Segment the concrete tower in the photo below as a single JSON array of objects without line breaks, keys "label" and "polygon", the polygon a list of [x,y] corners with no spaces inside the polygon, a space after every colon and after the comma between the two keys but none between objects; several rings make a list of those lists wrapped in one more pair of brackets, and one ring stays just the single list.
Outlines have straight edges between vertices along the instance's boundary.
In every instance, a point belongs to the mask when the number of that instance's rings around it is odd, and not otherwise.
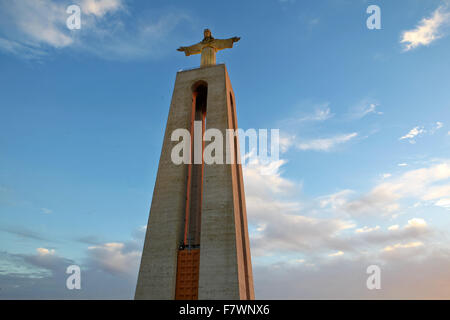
[{"label": "concrete tower", "polygon": [[[227,129],[238,130],[234,94],[225,64],[215,65],[215,55],[218,50],[231,47],[240,38],[222,39],[214,39],[209,30],[205,30],[205,37],[202,42],[190,47],[180,47],[179,51],[184,51],[186,55],[202,53],[201,68],[177,72],[153,196],[135,296],[136,299],[254,299],[254,293],[243,179],[239,156],[239,145],[237,134],[228,140],[223,140],[223,154],[231,150],[232,164],[206,164],[200,154],[200,161],[194,161],[194,141],[201,141],[205,130],[213,128],[219,130],[225,138]],[[171,159],[172,149],[180,142],[172,140],[172,133],[177,129],[186,129],[191,133],[190,164],[175,164]],[[200,142],[202,152],[208,142]]]}]

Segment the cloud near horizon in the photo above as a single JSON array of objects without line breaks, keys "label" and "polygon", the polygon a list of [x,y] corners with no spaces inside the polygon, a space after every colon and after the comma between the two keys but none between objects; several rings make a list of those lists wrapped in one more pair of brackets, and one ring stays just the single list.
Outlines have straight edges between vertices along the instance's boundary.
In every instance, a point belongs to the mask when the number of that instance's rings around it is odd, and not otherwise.
[{"label": "cloud near horizon", "polygon": [[[61,256],[57,250],[53,248],[37,247],[35,253],[25,254],[9,253],[0,251],[0,282],[2,289],[0,293],[0,299],[133,299],[145,231],[138,227],[131,240],[124,242],[107,242],[89,246],[86,251],[86,257],[82,260],[77,261]],[[68,275],[65,270],[71,265],[79,265],[81,270],[81,290],[68,290],[65,285]],[[79,243],[86,243],[80,239]]]},{"label": "cloud near horizon", "polygon": [[[443,289],[442,284],[448,282],[450,274],[446,267],[450,265],[450,249],[438,228],[430,224],[426,217],[412,216],[403,224],[392,224],[392,216],[403,207],[396,202],[406,198],[411,202],[431,200],[431,205],[438,200],[445,199],[450,190],[445,183],[450,177],[449,162],[444,160],[422,168],[410,170],[398,176],[393,174],[389,182],[382,182],[374,187],[369,193],[360,195],[349,189],[339,191],[335,194],[309,199],[302,195],[302,184],[285,178],[282,173],[282,167],[286,162],[281,162],[269,177],[260,175],[259,163],[248,164],[244,169],[244,175],[252,254],[257,299],[368,299],[449,298],[449,288]],[[380,266],[382,273],[382,290],[369,291],[365,288],[366,268],[374,264]],[[416,282],[418,270],[422,270],[423,281]],[[432,270],[438,270],[445,278],[441,278]],[[261,185],[261,178],[268,179],[266,185]],[[407,289],[402,285],[406,280],[410,283]],[[374,214],[370,220],[363,213]],[[378,221],[371,225],[367,221]],[[272,179],[277,183],[270,183]]]},{"label": "cloud near horizon", "polygon": [[[369,206],[383,210],[383,205],[388,207],[392,204],[376,198],[379,193],[372,190],[388,190],[396,196],[393,201],[409,196],[412,202],[419,200],[435,202],[448,197],[450,186],[445,184],[450,177],[450,161],[442,161],[423,168],[408,171],[376,186],[368,193],[373,199],[365,202],[367,195],[358,196],[356,192],[348,189],[313,199],[306,198],[302,192],[302,183],[284,177],[282,168],[287,161],[279,160],[276,164],[252,162],[244,165],[244,176],[256,294],[258,299],[327,298],[353,299],[368,298],[384,299],[427,298],[448,298],[449,292],[445,284],[449,280],[450,252],[446,240],[441,232],[423,216],[410,217],[405,223],[394,223],[381,214],[370,222],[362,216],[353,214],[352,210],[363,211]],[[2,293],[4,298],[63,298],[67,299],[112,298],[129,299],[133,297],[145,230],[142,226],[136,228],[132,240],[124,242],[100,242],[98,238],[88,237],[78,240],[82,244],[90,243],[86,248],[86,257],[84,261],[74,261],[59,255],[58,249],[47,247],[37,247],[35,254],[15,254],[0,252]],[[79,264],[82,269],[82,290],[78,292],[65,289],[65,269],[72,264]],[[365,289],[366,267],[373,264],[380,265],[382,272],[383,290],[376,292]],[[412,281],[406,291],[402,283],[415,279],[417,270],[422,270],[420,282]],[[333,290],[326,284],[333,279]],[[275,288],[270,284],[277,279]],[[439,270],[440,279],[434,270]],[[346,288],[344,295],[341,288]],[[271,167],[265,170],[260,167]]]}]

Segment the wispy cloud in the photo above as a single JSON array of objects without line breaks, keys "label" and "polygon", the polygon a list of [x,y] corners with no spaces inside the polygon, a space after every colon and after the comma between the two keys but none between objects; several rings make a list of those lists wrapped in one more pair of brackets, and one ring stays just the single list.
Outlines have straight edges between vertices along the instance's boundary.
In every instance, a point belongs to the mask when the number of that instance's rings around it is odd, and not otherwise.
[{"label": "wispy cloud", "polygon": [[405,140],[412,144],[415,144],[417,138],[426,134],[434,135],[432,134],[434,134],[444,126],[444,122],[437,121],[436,123],[430,126],[427,126],[427,130],[424,126],[417,126],[412,129],[406,134],[405,135],[400,137],[399,140]]},{"label": "wispy cloud", "polygon": [[329,240],[336,233],[349,227],[351,223],[338,219],[322,219],[308,216],[302,213],[303,204],[294,198],[301,189],[301,184],[283,177],[281,169],[284,162],[277,162],[276,169],[269,174],[261,175],[261,164],[255,162],[243,167],[247,208],[249,223],[255,226],[256,231],[251,233],[252,249],[252,254],[258,256],[270,254],[274,252],[308,250],[312,248],[320,248],[321,244]]},{"label": "wispy cloud", "polygon": [[440,199],[433,204],[436,206],[441,207],[446,209],[450,209],[450,198],[444,198]]},{"label": "wispy cloud", "polygon": [[105,59],[119,59],[124,60],[160,57],[168,50],[171,44],[168,37],[179,24],[190,19],[189,15],[184,12],[174,11],[161,14],[157,17],[144,13],[131,17],[123,0],[84,0],[80,1],[81,13],[81,30],[69,30],[66,25],[67,14],[66,9],[71,3],[67,1],[56,2],[48,0],[30,0],[14,1],[0,0],[0,50],[12,54],[28,59],[41,59],[49,54],[66,50],[75,53],[90,53]]},{"label": "wispy cloud", "polygon": [[[349,190],[344,190],[330,196],[317,199],[318,208],[313,208],[305,201],[293,201],[285,198],[285,194],[297,189],[296,183],[283,177],[278,167],[277,171],[273,173],[279,185],[286,186],[273,188],[271,182],[260,188],[261,180],[257,177],[260,171],[255,168],[244,168],[249,223],[256,226],[251,233],[251,244],[255,282],[259,283],[258,296],[269,298],[314,298],[319,297],[342,298],[342,288],[345,288],[349,298],[371,297],[369,290],[359,290],[366,281],[365,272],[368,265],[376,263],[383,267],[384,277],[390,284],[390,290],[379,292],[381,298],[425,297],[431,295],[435,297],[446,297],[448,290],[442,290],[442,278],[437,276],[432,272],[427,273],[426,286],[427,293],[422,292],[424,287],[415,281],[406,291],[402,282],[413,280],[415,272],[424,268],[431,270],[437,269],[447,275],[450,262],[445,246],[434,245],[429,240],[438,235],[423,218],[411,218],[403,226],[397,225],[386,227],[366,225],[355,229],[356,221],[333,217],[336,212],[347,203],[346,199],[356,193]],[[420,177],[428,182],[446,177],[438,173],[445,171],[445,167],[432,167],[429,171],[412,171],[400,179],[406,184],[419,181]],[[331,290],[325,284],[335,278],[336,270],[340,270],[339,274],[345,275],[345,279],[339,279],[339,289]],[[283,288],[276,293],[272,292],[275,283]],[[294,284],[308,282],[307,290]],[[266,286],[267,280],[276,277],[276,281]],[[331,216],[322,216],[330,209]],[[322,283],[324,276],[329,280]],[[312,293],[309,286],[317,291]],[[400,276],[403,281],[396,281]],[[360,279],[354,277],[360,274]]]},{"label": "wispy cloud", "polygon": [[439,121],[438,120],[432,128],[431,127],[430,133],[433,134],[437,131],[444,127],[444,123]]},{"label": "wispy cloud", "polygon": [[3,23],[0,24],[0,49],[12,53],[20,54],[27,57],[35,55],[40,56],[45,54],[45,48],[62,48],[68,46],[74,42],[65,28],[65,18],[66,20],[65,8],[63,4],[50,1],[34,1],[30,0],[16,1],[3,1],[0,1],[0,19]]},{"label": "wispy cloud", "polygon": [[315,139],[298,143],[296,146],[299,150],[307,151],[305,150],[322,151],[330,151],[338,145],[343,144],[357,137],[358,133],[355,132],[353,133],[337,135],[332,137]]},{"label": "wispy cloud", "polygon": [[[442,236],[422,218],[414,217],[400,224],[382,226],[382,224],[366,225],[367,216],[359,217],[353,215],[355,209],[359,213],[374,210],[378,218],[392,218],[382,216],[386,208],[397,210],[401,208],[396,202],[405,197],[436,200],[449,194],[448,190],[440,189],[442,182],[450,177],[449,165],[444,162],[425,168],[409,171],[398,177],[392,176],[388,182],[379,183],[369,194],[354,198],[356,192],[351,190],[342,190],[328,196],[320,197],[312,201],[305,198],[294,200],[299,196],[294,191],[300,189],[297,183],[284,177],[281,171],[282,164],[272,174],[273,182],[264,183],[265,176],[261,176],[257,165],[244,168],[244,176],[249,222],[252,227],[250,233],[255,281],[260,284],[258,291],[259,296],[268,297],[287,298],[342,297],[342,288],[354,287],[348,297],[360,297],[369,291],[359,292],[358,288],[367,281],[364,277],[355,280],[355,274],[363,274],[368,265],[376,263],[387,268],[383,268],[385,276],[390,282],[401,276],[403,281],[414,278],[414,273],[407,268],[409,274],[405,277],[405,264],[420,271],[424,263],[417,263],[418,259],[429,262],[428,269],[439,268],[447,275],[450,263],[444,242],[433,243],[432,239]],[[381,297],[401,298],[411,296],[411,291],[418,296],[428,296],[421,291],[421,286],[415,283],[407,290],[403,290],[402,282],[398,282],[388,291],[380,292]],[[324,276],[332,279],[337,269],[346,274],[346,279],[339,283],[339,290],[333,293],[322,281]],[[446,297],[447,291],[442,291],[440,282],[431,271],[426,279],[436,283],[427,287],[428,293],[438,297]],[[274,295],[269,286],[265,287],[265,277],[276,277],[278,285],[289,291],[287,295]],[[306,281],[318,291],[314,294],[309,290],[298,290],[297,286],[291,286],[292,277],[303,283]],[[358,222],[365,222],[357,228]],[[396,270],[393,274],[387,274]]]},{"label": "wispy cloud", "polygon": [[393,251],[398,249],[413,248],[421,246],[423,246],[423,244],[424,243],[416,241],[418,242],[412,242],[404,244],[400,243],[390,246],[385,247],[384,250],[385,251]]},{"label": "wispy cloud", "polygon": [[[295,128],[299,125],[305,126],[308,125],[314,125],[315,123],[325,121],[335,116],[331,111],[330,104],[329,102],[316,103],[309,101],[303,101],[296,104],[294,110],[295,114],[289,118],[281,120],[280,123],[283,127],[293,127]],[[298,113],[300,109],[302,113]]]},{"label": "wispy cloud", "polygon": [[81,0],[81,6],[82,12],[86,14],[92,14],[98,17],[103,17],[104,15],[124,9],[124,5],[122,0]]},{"label": "wispy cloud", "polygon": [[329,119],[334,116],[333,115],[329,107],[329,103],[327,103],[321,106],[317,107],[316,106],[315,112],[312,114],[298,118],[297,121],[301,122],[306,121],[323,121]]},{"label": "wispy cloud", "polygon": [[47,208],[41,208],[42,212],[45,214],[51,214],[53,211]]},{"label": "wispy cloud", "polygon": [[364,226],[363,228],[359,228],[354,231],[357,233],[363,233],[372,232],[380,229],[380,226],[378,226],[370,228],[371,227]]},{"label": "wispy cloud", "polygon": [[[137,228],[133,234],[132,239],[122,242],[110,242],[93,244],[87,248],[87,256],[79,262],[62,256],[57,248],[37,247],[33,253],[21,254],[16,254],[0,251],[0,279],[2,298],[11,299],[129,299],[133,297],[145,232],[142,228]],[[68,275],[64,272],[69,265],[79,265],[82,271],[82,290],[66,290],[65,283]]]},{"label": "wispy cloud", "polygon": [[[356,259],[350,259],[346,254],[336,259],[328,259],[327,263],[318,264],[314,267],[307,267],[305,263],[301,264],[291,264],[259,266],[254,266],[254,273],[255,281],[258,285],[258,299],[265,299],[400,299],[448,299],[450,292],[450,258],[445,251],[429,250],[425,244],[414,248],[394,250],[382,256],[371,254],[364,255]],[[382,270],[382,290],[367,290],[365,285],[368,275],[365,273],[367,266],[375,263],[379,264]],[[406,250],[406,255],[400,259],[396,258],[401,252]],[[421,275],[420,280],[416,275]]]},{"label": "wispy cloud", "polygon": [[343,251],[339,251],[331,254],[329,254],[329,257],[336,257],[344,255],[344,252]]},{"label": "wispy cloud", "polygon": [[27,239],[42,241],[51,241],[39,233],[28,229],[23,227],[5,226],[2,227],[0,227],[0,231],[3,231],[8,233],[13,234],[22,238]]},{"label": "wispy cloud", "polygon": [[349,118],[354,119],[360,119],[368,115],[373,114],[377,115],[381,115],[384,113],[376,109],[380,106],[379,105],[378,103],[370,99],[363,99],[350,109],[349,114]]},{"label": "wispy cloud", "polygon": [[40,256],[50,255],[54,255],[55,253],[55,249],[39,248],[36,249],[36,250]]},{"label": "wispy cloud", "polygon": [[[58,254],[57,250],[44,248],[38,248],[34,254],[13,254],[0,251],[0,282],[2,289],[2,299],[13,299],[129,299],[133,297],[136,282],[137,268],[131,259],[129,264],[130,268],[136,268],[131,272],[133,276],[121,273],[116,273],[113,275],[103,269],[99,268],[66,258]],[[82,271],[81,286],[82,290],[67,290],[65,284],[68,276],[65,272],[66,268],[71,265],[79,265]]]},{"label": "wispy cloud", "polygon": [[347,202],[347,198],[352,194],[355,192],[353,190],[345,189],[347,190],[342,190],[333,194],[328,195],[320,197],[318,200],[321,208],[324,208],[329,207],[334,210],[336,210]]},{"label": "wispy cloud", "polygon": [[448,25],[450,20],[450,13],[447,5],[440,7],[434,11],[431,17],[422,19],[415,29],[409,30],[402,33],[401,43],[404,44],[404,51],[408,51],[412,49],[416,48],[420,46],[426,46],[430,44],[438,39],[444,36],[443,30],[442,32],[443,27]]},{"label": "wispy cloud", "polygon": [[405,135],[399,138],[399,140],[407,140],[412,144],[416,143],[415,138],[425,133],[427,131],[423,128],[425,127],[419,127],[419,126],[412,129]]},{"label": "wispy cloud", "polygon": [[401,209],[400,200],[407,198],[424,201],[428,201],[435,204],[442,200],[443,202],[447,198],[450,191],[450,185],[444,182],[450,178],[450,163],[447,159],[441,162],[428,167],[408,171],[397,178],[391,179],[387,182],[383,182],[374,187],[370,192],[350,201],[342,201],[341,208],[353,215],[366,214],[389,215],[393,215]]},{"label": "wispy cloud", "polygon": [[128,249],[125,243],[117,242],[112,242],[99,245],[91,246],[88,249],[91,262],[101,268],[113,274],[122,273],[134,273],[137,269],[140,261],[141,251],[134,248],[132,250]]},{"label": "wispy cloud", "polygon": [[425,220],[420,218],[413,218],[408,220],[407,224],[402,227],[398,225],[394,225],[387,228],[387,231],[378,226],[374,227],[364,227],[356,230],[356,233],[359,237],[355,240],[362,240],[368,244],[373,244],[382,245],[387,243],[413,241],[419,241],[417,240],[425,241],[429,236],[433,235],[434,231],[433,229],[429,227]]}]

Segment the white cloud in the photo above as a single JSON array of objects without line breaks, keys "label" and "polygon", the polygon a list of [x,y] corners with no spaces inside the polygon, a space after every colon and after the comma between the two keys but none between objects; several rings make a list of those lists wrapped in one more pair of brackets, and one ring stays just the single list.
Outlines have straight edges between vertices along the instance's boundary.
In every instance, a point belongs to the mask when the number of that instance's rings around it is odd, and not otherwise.
[{"label": "white cloud", "polygon": [[321,197],[318,199],[321,208],[329,207],[334,210],[335,210],[342,206],[347,202],[348,196],[354,193],[354,191],[346,189],[333,194]]},{"label": "white cloud", "polygon": [[434,134],[435,133],[442,128],[443,128],[444,124],[443,122],[437,121],[430,130],[430,134]]},{"label": "white cloud", "polygon": [[441,198],[444,198],[450,195],[450,186],[449,184],[445,185],[446,184],[442,185],[439,185],[430,187],[424,195],[423,193],[422,199],[427,201],[428,200],[433,200]]},{"label": "white cloud", "polygon": [[444,160],[439,163],[435,164],[430,167],[407,171],[399,177],[379,184],[366,194],[363,195],[358,198],[344,203],[343,206],[347,212],[354,214],[370,213],[370,212],[383,215],[386,214],[392,214],[398,211],[401,207],[398,201],[402,199],[409,198],[417,199],[426,201],[429,200],[439,201],[439,199],[448,198],[448,192],[450,189],[450,184],[442,184],[450,178],[450,161]]},{"label": "white cloud", "polygon": [[366,226],[362,227],[364,228],[359,228],[355,230],[355,233],[364,233],[376,231],[380,229],[380,226],[375,226],[377,227],[370,228]]},{"label": "white cloud", "polygon": [[288,151],[295,141],[295,136],[291,135],[282,134],[281,136],[280,134],[279,141],[280,151],[283,153]]},{"label": "white cloud", "polygon": [[268,175],[261,175],[260,164],[255,162],[243,168],[249,224],[255,226],[256,231],[250,234],[252,245],[252,256],[266,256],[275,253],[304,250],[308,251],[312,248],[319,248],[325,241],[333,242],[332,237],[340,232],[353,226],[351,222],[332,218],[323,219],[309,216],[303,214],[303,204],[297,200],[291,200],[300,192],[301,184],[289,180],[281,176],[281,167],[285,161],[276,162],[275,169]]},{"label": "white cloud", "polygon": [[383,179],[386,179],[391,177],[393,175],[389,173],[386,173],[382,175]]},{"label": "white cloud", "polygon": [[18,55],[24,57],[22,58],[30,59],[39,57],[45,55],[45,52],[44,52],[38,48],[25,44],[18,43],[18,42],[6,39],[0,38],[0,51],[3,51],[14,55]]},{"label": "white cloud", "polygon": [[287,126],[297,126],[300,124],[306,125],[309,122],[320,122],[325,121],[333,117],[335,115],[331,111],[329,102],[324,102],[319,104],[308,101],[299,102],[295,107],[296,110],[314,110],[308,114],[303,114],[290,117],[281,121],[282,126],[286,127]]},{"label": "white cloud", "polygon": [[301,142],[297,144],[297,148],[304,151],[308,150],[319,151],[329,151],[338,145],[345,143],[357,137],[359,133],[355,133],[343,134],[328,138],[314,139],[309,141]]},{"label": "white cloud", "polygon": [[415,139],[416,137],[421,135],[427,131],[422,127],[419,127],[419,126],[412,129],[405,135],[400,138],[400,140],[404,140],[406,139],[412,144],[416,143],[415,142]]},{"label": "white cloud", "polygon": [[379,111],[378,112],[377,107],[380,105],[372,100],[367,99],[363,99],[355,106],[351,108],[350,113],[350,118],[356,119],[360,119],[370,114],[382,115],[384,113]]},{"label": "white cloud", "polygon": [[37,251],[39,255],[43,256],[48,255],[53,255],[55,254],[55,250],[54,249],[38,248],[35,250]]},{"label": "white cloud", "polygon": [[51,214],[52,212],[53,211],[47,208],[41,208],[42,212],[46,214]]},{"label": "white cloud", "polygon": [[427,224],[425,220],[420,218],[414,218],[410,220],[408,220],[407,226],[404,227],[406,228],[423,228],[427,226]]},{"label": "white cloud", "polygon": [[406,163],[399,163],[398,166],[401,167],[405,167],[409,165]]},{"label": "white cloud", "polygon": [[435,206],[444,207],[442,208],[450,209],[450,198],[443,198],[441,199],[436,202],[435,201]]},{"label": "white cloud", "polygon": [[330,254],[328,255],[331,257],[336,257],[344,255],[344,252],[342,251],[338,251],[338,252]]},{"label": "white cloud", "polygon": [[[403,290],[401,281],[395,282],[399,275],[403,281],[414,279],[414,272],[407,271],[397,272],[408,266],[418,269],[431,259],[427,268],[445,270],[438,261],[448,266],[450,262],[442,244],[441,234],[420,217],[410,217],[405,223],[382,227],[378,224],[366,225],[367,217],[362,218],[366,223],[355,229],[358,220],[344,218],[340,211],[347,209],[346,205],[356,200],[348,200],[357,193],[348,189],[311,200],[306,199],[295,192],[299,188],[296,182],[286,179],[281,173],[282,165],[277,165],[270,178],[278,182],[262,185],[257,168],[249,175],[244,172],[247,207],[251,233],[250,235],[255,281],[258,285],[257,293],[259,297],[275,298],[307,298],[342,297],[342,288],[354,287],[348,295],[349,298],[364,296],[357,290],[366,282],[365,271],[368,265],[376,263],[383,267],[384,281],[392,283],[389,291],[378,292],[381,297],[426,297],[421,288],[425,288],[433,296],[445,297],[445,291],[440,290],[442,284],[436,281],[433,272],[427,276],[427,281],[433,281],[433,286],[427,282],[425,287],[416,282],[411,286],[417,291]],[[406,197],[421,198],[427,196],[434,199],[446,193],[444,189],[437,189],[450,175],[450,161],[442,161],[421,169],[410,170],[399,176],[393,175],[388,182],[384,181],[375,186],[375,195],[386,193],[384,204],[398,210],[402,207],[396,202]],[[275,295],[263,279],[271,275],[276,278],[278,286],[290,292],[285,296]],[[339,290],[333,293],[326,283],[335,277],[337,269],[349,276],[339,280]],[[317,289],[315,293],[310,290],[298,290],[298,286],[292,285],[293,279]],[[376,204],[377,200],[374,196],[369,204],[381,209],[377,213],[383,212],[384,208]],[[371,293],[366,289],[363,293],[369,298]],[[361,279],[354,280],[355,275],[362,275]],[[429,239],[439,239],[436,243]],[[322,282],[324,277],[328,277],[326,282]]]},{"label": "white cloud", "polygon": [[430,18],[426,18],[422,19],[416,28],[411,30],[405,31],[402,34],[402,38],[400,42],[404,45],[404,50],[407,51],[423,45],[427,46],[436,40],[444,36],[443,31],[442,33],[443,26],[447,25],[450,20],[450,14],[447,10],[447,6],[442,6],[435,10]]},{"label": "white cloud", "polygon": [[122,0],[82,0],[81,5],[82,12],[86,14],[92,14],[98,17],[101,17],[108,13],[111,13],[124,8]]},{"label": "white cloud", "polygon": [[[367,248],[365,244],[378,245],[392,241],[405,242],[419,238],[431,233],[423,219],[412,219],[402,228],[392,228],[387,232],[382,232],[380,226],[361,228],[360,232],[354,232],[359,238],[347,237],[345,231],[354,227],[354,222],[330,217],[322,218],[317,217],[323,215],[326,211],[319,212],[312,208],[315,216],[309,216],[311,209],[305,210],[305,206],[310,207],[311,203],[290,202],[282,199],[282,194],[278,192],[278,197],[259,196],[253,192],[252,188],[246,188],[247,198],[247,206],[250,223],[257,226],[257,231],[251,234],[252,254],[258,259],[265,256],[276,256],[283,252],[293,252],[307,254],[308,260],[316,255],[325,254],[327,249],[333,249],[337,252],[349,250],[353,253],[348,256],[354,256],[354,252],[358,248]],[[349,190],[317,199],[321,209],[337,207],[349,196],[355,192]],[[275,195],[272,191],[265,194]]]},{"label": "white cloud", "polygon": [[141,252],[138,250],[131,250],[123,243],[119,243],[114,242],[110,243],[106,243],[101,245],[92,246],[88,247],[91,261],[96,264],[101,268],[113,274],[118,273],[125,273],[135,272],[140,261]]},{"label": "white cloud", "polygon": [[364,111],[363,109],[363,116],[371,113],[376,113],[380,114],[380,113],[376,111],[376,109],[377,105],[372,103],[371,104],[370,103]]},{"label": "white cloud", "polygon": [[303,264],[305,261],[305,259],[296,259],[292,260],[292,262],[298,264],[296,263]]},{"label": "white cloud", "polygon": [[[331,244],[340,232],[353,226],[348,222],[336,219],[321,219],[305,216],[295,212],[290,212],[279,207],[266,208],[264,211],[257,214],[252,214],[253,205],[249,204],[248,212],[250,221],[257,224],[264,224],[265,227],[261,233],[251,235],[252,247],[252,252],[255,256],[277,254],[284,252],[319,252],[327,248],[327,244]],[[262,206],[258,207],[261,210]]]},{"label": "white cloud", "polygon": [[[298,103],[295,109],[314,109],[314,112],[305,115],[290,117],[279,122],[279,126],[284,130],[280,138],[280,148],[281,152],[285,152],[294,146],[297,150],[329,151],[333,150],[336,146],[343,144],[359,136],[358,132],[331,135],[330,137],[312,138],[299,138],[299,134],[292,134],[292,132],[297,132],[298,128],[308,128],[317,125],[318,122],[322,122],[328,120],[334,116],[329,107],[330,103],[326,102],[319,104],[312,103],[309,101]],[[379,106],[374,102],[368,100],[364,100],[358,104],[350,114],[350,118],[360,118],[370,113],[383,114],[375,109]],[[289,134],[285,132],[290,132]]]},{"label": "white cloud", "polygon": [[434,134],[444,126],[444,122],[437,121],[437,122],[430,126],[428,126],[428,129],[425,129],[424,126],[419,126],[415,127],[409,131],[406,135],[402,136],[399,140],[406,140],[410,142],[412,144],[413,144],[417,141],[415,139],[425,134],[433,135]]},{"label": "white cloud", "polygon": [[399,205],[395,202],[401,197],[398,195],[390,192],[382,187],[376,187],[369,193],[349,202],[344,205],[345,210],[350,213],[354,215],[371,213],[386,214],[390,214],[399,210]]},{"label": "white cloud", "polygon": [[171,50],[173,50],[171,41],[178,33],[173,35],[174,29],[183,22],[190,19],[189,15],[183,12],[175,10],[161,14],[156,18],[153,13],[141,12],[131,17],[123,0],[83,0],[80,4],[82,10],[81,21],[81,30],[68,30],[66,20],[69,16],[66,12],[66,7],[71,4],[67,1],[59,2],[44,0],[37,1],[33,0],[10,1],[0,0],[0,34],[0,50],[28,59],[40,59],[49,54],[69,49],[71,53],[88,53],[110,60],[118,59],[123,60],[153,58],[161,57]]},{"label": "white cloud", "polygon": [[303,117],[298,119],[298,121],[324,121],[334,116],[331,112],[330,108],[328,107],[329,103],[327,103],[320,107],[317,107],[314,113],[314,114]]},{"label": "white cloud", "polygon": [[[92,260],[89,256],[81,261],[77,261],[57,255],[54,249],[38,248],[36,254],[13,254],[0,250],[0,281],[2,288],[2,299],[109,299],[133,299],[138,271],[138,266],[131,257],[128,262],[129,271],[124,272],[112,272],[97,263],[96,259]],[[69,265],[79,265],[82,270],[82,290],[67,290],[65,285],[68,275],[64,272]],[[122,252],[128,252],[130,248],[126,244]]]},{"label": "white cloud", "polygon": [[265,164],[260,163],[256,157],[255,160],[245,164],[243,167],[243,171],[246,190],[249,189],[249,195],[268,196],[276,194],[289,193],[300,187],[293,182],[281,176],[281,167],[287,162],[284,160],[270,161]]},{"label": "white cloud", "polygon": [[0,49],[11,52],[18,52],[22,50],[28,54],[35,52],[43,52],[42,46],[48,46],[54,48],[62,48],[68,46],[74,42],[70,36],[65,25],[66,19],[65,8],[63,4],[50,1],[44,1],[25,0],[21,1],[0,1],[0,19],[5,21],[5,24],[0,24],[3,32],[11,36],[8,38],[1,38]]},{"label": "white cloud", "polygon": [[[265,291],[261,273],[263,269],[266,275],[275,273],[280,280],[279,286],[291,290],[290,284],[293,278],[311,281],[311,285],[318,284],[327,273],[329,264],[333,264],[335,270],[346,265],[350,275],[360,274],[364,275],[368,264],[378,263],[390,270],[402,263],[415,263],[429,254],[442,260],[447,255],[438,252],[432,253],[428,250],[439,250],[441,244],[429,240],[442,235],[421,217],[411,217],[403,223],[384,227],[378,223],[367,225],[368,217],[363,217],[364,224],[357,228],[359,218],[353,215],[350,220],[347,213],[349,204],[361,198],[351,199],[357,192],[348,189],[339,191],[330,195],[308,199],[297,191],[301,189],[298,183],[285,178],[282,172],[284,161],[275,165],[269,177],[260,175],[259,163],[254,163],[252,168],[244,168],[244,176],[248,216],[250,227],[250,238],[255,280],[258,285],[258,291],[269,297],[274,297],[270,291]],[[375,213],[383,213],[386,205],[395,211],[401,209],[400,200],[406,197],[422,198],[428,196],[433,201],[445,193],[445,189],[437,189],[450,175],[450,162],[442,161],[421,169],[410,170],[399,176],[394,175],[387,181],[383,181],[374,187],[371,202],[361,204],[362,212],[371,211],[365,206],[376,207]],[[333,296],[324,284],[318,290],[318,297]],[[316,297],[310,291],[302,293],[290,293],[289,297]],[[403,297],[406,291],[393,293],[389,291],[390,297]],[[377,204],[379,194],[384,196],[383,204]],[[340,285],[340,289],[348,287],[343,280]],[[313,270],[317,277],[313,276],[308,270]],[[354,290],[349,296],[357,296]],[[366,278],[357,283],[365,283]],[[267,178],[269,183],[263,182]]]},{"label": "white cloud", "polygon": [[383,249],[383,251],[393,251],[399,249],[415,248],[420,246],[424,246],[422,242],[415,241],[417,242],[412,242],[404,244],[400,243],[394,245],[388,246]]},{"label": "white cloud", "polygon": [[414,218],[409,220],[402,228],[398,224],[389,226],[386,231],[381,229],[379,226],[371,228],[368,227],[362,228],[361,232],[355,232],[356,237],[349,240],[353,242],[354,246],[358,246],[367,247],[367,245],[376,246],[380,246],[386,243],[399,242],[423,241],[437,234],[434,229],[428,226],[424,219]]},{"label": "white cloud", "polygon": [[[385,254],[382,258],[377,254],[368,254],[356,259],[351,259],[347,253],[339,259],[326,259],[325,263],[318,264],[313,268],[308,267],[304,264],[285,264],[276,269],[271,266],[254,266],[254,276],[257,299],[335,299],[339,300],[346,299],[401,299],[448,299],[450,295],[450,258],[447,252],[422,250],[419,260],[410,254],[415,253],[405,249],[407,254],[401,259],[392,259],[392,255],[395,251]],[[382,272],[382,290],[367,290],[365,284],[369,275],[366,272],[367,266],[374,264],[380,265]],[[425,249],[425,246],[410,249]]]}]

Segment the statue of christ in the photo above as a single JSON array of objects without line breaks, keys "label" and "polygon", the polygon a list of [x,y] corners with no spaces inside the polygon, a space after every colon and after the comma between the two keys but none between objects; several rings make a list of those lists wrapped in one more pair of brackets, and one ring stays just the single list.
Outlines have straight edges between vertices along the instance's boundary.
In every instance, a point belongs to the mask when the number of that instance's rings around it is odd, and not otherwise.
[{"label": "statue of christ", "polygon": [[233,43],[239,41],[241,37],[235,37],[227,39],[215,39],[212,35],[210,29],[204,29],[204,39],[200,42],[196,44],[186,47],[181,47],[176,50],[184,52],[186,56],[194,55],[201,53],[201,67],[209,66],[216,64],[216,52],[224,49],[233,47]]}]

